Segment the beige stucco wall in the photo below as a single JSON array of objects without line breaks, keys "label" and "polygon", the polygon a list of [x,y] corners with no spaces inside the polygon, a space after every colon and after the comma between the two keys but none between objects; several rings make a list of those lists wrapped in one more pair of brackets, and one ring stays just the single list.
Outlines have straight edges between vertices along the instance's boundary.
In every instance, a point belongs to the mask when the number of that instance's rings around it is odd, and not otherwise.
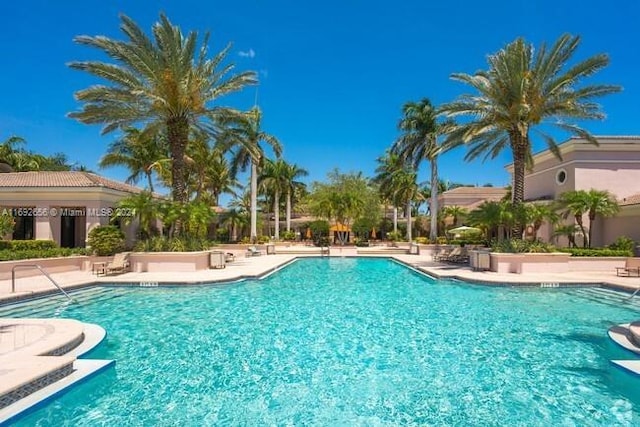
[{"label": "beige stucco wall", "polygon": [[[0,191],[1,205],[7,207],[33,207],[43,215],[34,217],[34,239],[50,239],[59,244],[61,243],[61,216],[66,212],[72,212],[76,216],[75,241],[76,246],[85,246],[85,242],[90,230],[98,225],[105,225],[109,223],[110,218],[103,209],[112,208],[123,198],[130,194],[103,188],[73,188],[65,189],[55,188],[33,189],[12,189],[2,188]],[[123,227],[129,242],[133,240],[136,231],[130,227]],[[76,215],[80,209],[84,211],[85,215]]]}]

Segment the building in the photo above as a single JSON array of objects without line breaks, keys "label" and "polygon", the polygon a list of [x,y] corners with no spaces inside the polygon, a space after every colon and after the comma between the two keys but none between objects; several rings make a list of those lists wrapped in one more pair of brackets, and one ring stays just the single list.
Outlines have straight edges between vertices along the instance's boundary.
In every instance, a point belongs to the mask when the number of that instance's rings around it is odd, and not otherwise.
[{"label": "building", "polygon": [[[100,176],[92,173],[76,171],[39,171],[37,172],[20,172],[0,173],[0,214],[13,215],[16,223],[12,236],[5,236],[16,240],[45,239],[53,240],[62,247],[84,247],[88,233],[95,225],[108,225],[119,201],[133,194],[139,194],[142,190],[136,187]],[[133,241],[135,224],[122,228],[129,242]],[[128,214],[121,211],[122,216]]]},{"label": "building", "polygon": [[[595,136],[600,145],[595,145],[582,138],[573,137],[558,146],[563,160],[558,159],[549,149],[533,155],[534,166],[532,170],[525,172],[525,201],[555,201],[563,192],[575,190],[607,190],[618,200],[621,210],[617,216],[610,218],[597,218],[591,226],[585,216],[584,225],[593,227],[592,247],[597,247],[607,245],[613,242],[620,236],[625,236],[640,242],[640,168],[640,136]],[[545,224],[538,234],[543,240],[553,241],[553,229]],[[512,174],[513,166],[508,164],[507,168]]]},{"label": "building", "polygon": [[438,203],[439,209],[449,206],[457,206],[469,211],[474,210],[483,203],[487,201],[500,201],[507,193],[507,189],[503,187],[472,187],[464,186],[451,189],[438,195]]}]

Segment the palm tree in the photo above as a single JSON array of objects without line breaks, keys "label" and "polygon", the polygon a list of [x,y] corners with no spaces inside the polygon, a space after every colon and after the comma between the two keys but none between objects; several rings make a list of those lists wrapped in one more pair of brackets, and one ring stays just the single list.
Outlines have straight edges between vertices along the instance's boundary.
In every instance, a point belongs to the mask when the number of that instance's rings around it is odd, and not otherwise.
[{"label": "palm tree", "polygon": [[261,130],[261,111],[255,106],[245,114],[232,116],[224,122],[226,128],[220,138],[223,147],[227,148],[236,149],[232,162],[232,169],[235,173],[236,169],[245,170],[250,163],[251,169],[250,179],[251,209],[251,221],[250,238],[253,243],[257,238],[257,189],[258,167],[264,157],[264,152],[261,143],[265,143],[271,147],[277,157],[281,155],[282,147],[277,138]]},{"label": "palm tree", "polygon": [[259,176],[259,184],[266,193],[271,193],[273,202],[274,215],[275,219],[274,234],[275,239],[280,239],[280,229],[279,225],[280,217],[280,195],[286,190],[287,182],[287,164],[281,159],[275,160],[265,159],[264,165]]},{"label": "palm tree", "polygon": [[246,225],[248,219],[246,213],[237,209],[232,209],[225,213],[225,217],[222,223],[225,226],[229,227],[229,232],[230,239],[233,243],[239,239],[237,234],[239,229]]},{"label": "palm tree", "polygon": [[533,228],[533,239],[537,240],[537,234],[543,223],[548,222],[555,225],[559,217],[550,204],[532,203],[527,203],[524,205],[525,209],[525,214],[527,222],[532,224]]},{"label": "palm tree", "polygon": [[[558,202],[561,207],[564,211],[563,217],[566,218],[572,214],[580,230],[585,237],[583,243],[583,247],[591,247],[593,228],[593,223],[598,214],[604,217],[616,215],[620,208],[613,195],[606,191],[591,189],[588,191],[582,190],[568,191],[560,195]],[[584,227],[583,214],[587,214],[589,221],[589,227],[587,232]]]},{"label": "palm tree", "polygon": [[[431,175],[431,182],[438,182],[437,156],[442,152],[442,147],[437,142],[437,137],[450,129],[454,124],[450,121],[438,123],[436,110],[428,99],[424,98],[419,102],[408,102],[403,107],[403,118],[399,121],[398,128],[403,133],[393,144],[392,151],[398,153],[405,159],[413,163],[416,170],[424,159],[430,163]],[[431,186],[430,203],[431,220],[430,227],[430,239],[434,242],[437,236],[438,189],[438,185]]]},{"label": "palm tree", "polygon": [[296,189],[305,187],[305,184],[297,180],[297,179],[308,175],[308,171],[295,164],[285,163],[284,176],[284,187],[286,195],[286,230],[287,232],[291,231],[291,222],[293,198],[296,191]]},{"label": "palm tree", "polygon": [[[160,207],[157,201],[154,199],[151,191],[143,191],[139,193],[123,199],[117,204],[120,209],[116,210],[116,215],[112,218],[120,220],[125,224],[130,224],[134,219],[138,221],[140,233],[143,238],[150,238],[153,234],[154,223],[159,216]],[[117,215],[118,212],[122,212],[131,213],[131,215]]]},{"label": "palm tree", "polygon": [[[135,22],[125,15],[121,15],[121,28],[128,40],[120,41],[101,36],[79,36],[74,39],[77,43],[101,50],[116,62],[115,64],[97,61],[72,62],[69,67],[84,71],[106,80],[111,85],[95,85],[75,93],[76,99],[84,104],[80,111],[68,115],[86,124],[104,124],[103,134],[138,124],[153,133],[166,133],[171,161],[171,183],[173,199],[181,204],[188,201],[186,182],[185,153],[188,145],[190,132],[195,128],[207,133],[214,133],[216,120],[230,111],[226,108],[211,104],[226,94],[238,91],[247,85],[256,83],[255,72],[245,72],[230,76],[233,65],[220,66],[229,51],[230,45],[208,60],[208,33],[201,47],[197,49],[198,33],[191,31],[186,36],[161,13],[160,20],[152,26],[153,39],[149,38]],[[175,232],[179,235],[181,226],[177,223]]]},{"label": "palm tree", "polygon": [[126,178],[126,182],[134,184],[138,182],[143,174],[146,178],[149,191],[153,193],[154,189],[153,182],[153,172],[158,166],[161,161],[166,158],[165,150],[160,140],[160,138],[147,132],[141,131],[135,128],[129,127],[124,130],[124,136],[120,139],[110,144],[106,154],[101,158],[98,164],[100,168],[105,168],[115,166],[125,166],[131,174]]},{"label": "palm tree", "polygon": [[400,202],[395,196],[397,193],[395,186],[398,180],[394,183],[394,178],[398,171],[402,170],[405,166],[404,162],[398,154],[389,151],[377,159],[378,165],[375,171],[376,174],[373,180],[378,186],[380,196],[385,202],[385,211],[386,209],[386,202],[390,202],[393,206],[393,232],[397,234],[398,228],[398,209]]},{"label": "palm tree", "polygon": [[456,227],[458,224],[458,220],[465,216],[467,213],[467,209],[454,205],[450,205],[452,206],[447,206],[443,208],[443,214],[447,217],[451,217],[453,220],[453,227]]},{"label": "palm tree", "polygon": [[[521,205],[524,199],[524,176],[526,167],[532,167],[532,149],[530,130],[540,125],[552,125],[597,144],[596,138],[570,120],[601,119],[605,117],[599,105],[593,102],[593,98],[619,91],[619,86],[603,85],[578,86],[583,80],[606,66],[610,60],[606,54],[595,55],[581,62],[569,65],[581,38],[565,34],[549,49],[544,43],[534,56],[534,47],[520,38],[488,58],[489,70],[470,75],[461,73],[453,74],[452,79],[468,84],[480,94],[462,95],[458,100],[443,106],[442,111],[451,117],[462,115],[471,116],[471,120],[461,124],[452,131],[445,142],[449,147],[464,144],[470,146],[464,160],[472,160],[481,156],[494,158],[505,149],[511,149],[513,160],[513,205]],[[539,134],[552,152],[560,158],[560,151],[554,138],[549,134],[538,128]],[[522,224],[516,224],[514,232],[521,238]]]},{"label": "palm tree", "polygon": [[10,167],[6,170],[19,171],[39,170],[39,164],[34,156],[27,152],[19,146],[26,144],[25,140],[23,138],[16,136],[11,136],[1,143],[0,144],[0,163],[4,163]]},{"label": "palm tree", "polygon": [[510,203],[499,201],[488,201],[483,203],[475,209],[468,213],[467,218],[468,223],[473,226],[479,228],[485,232],[485,238],[489,240],[495,237],[502,239],[503,235],[502,231],[509,233],[509,228],[511,224],[513,216],[511,212],[511,207]]}]

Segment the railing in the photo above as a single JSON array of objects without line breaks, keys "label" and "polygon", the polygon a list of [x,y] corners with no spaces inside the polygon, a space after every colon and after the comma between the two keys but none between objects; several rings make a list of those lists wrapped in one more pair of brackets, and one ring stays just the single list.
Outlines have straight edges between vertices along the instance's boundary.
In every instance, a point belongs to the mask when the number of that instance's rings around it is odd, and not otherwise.
[{"label": "railing", "polygon": [[11,292],[15,294],[15,273],[16,269],[21,268],[33,268],[37,269],[54,284],[59,291],[63,294],[70,300],[73,300],[52,277],[39,265],[35,264],[21,264],[13,266],[12,271],[12,288]]},{"label": "railing", "polygon": [[629,298],[628,296],[628,300],[630,300],[640,292],[640,288],[639,288],[635,290]]}]

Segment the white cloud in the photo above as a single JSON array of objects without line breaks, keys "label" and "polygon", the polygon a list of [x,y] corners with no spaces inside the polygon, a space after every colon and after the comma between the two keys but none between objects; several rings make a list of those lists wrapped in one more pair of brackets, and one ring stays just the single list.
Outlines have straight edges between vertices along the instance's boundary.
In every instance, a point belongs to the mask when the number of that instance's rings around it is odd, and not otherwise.
[{"label": "white cloud", "polygon": [[255,52],[254,50],[250,48],[248,51],[241,51],[237,54],[242,57],[253,58],[255,57]]}]

